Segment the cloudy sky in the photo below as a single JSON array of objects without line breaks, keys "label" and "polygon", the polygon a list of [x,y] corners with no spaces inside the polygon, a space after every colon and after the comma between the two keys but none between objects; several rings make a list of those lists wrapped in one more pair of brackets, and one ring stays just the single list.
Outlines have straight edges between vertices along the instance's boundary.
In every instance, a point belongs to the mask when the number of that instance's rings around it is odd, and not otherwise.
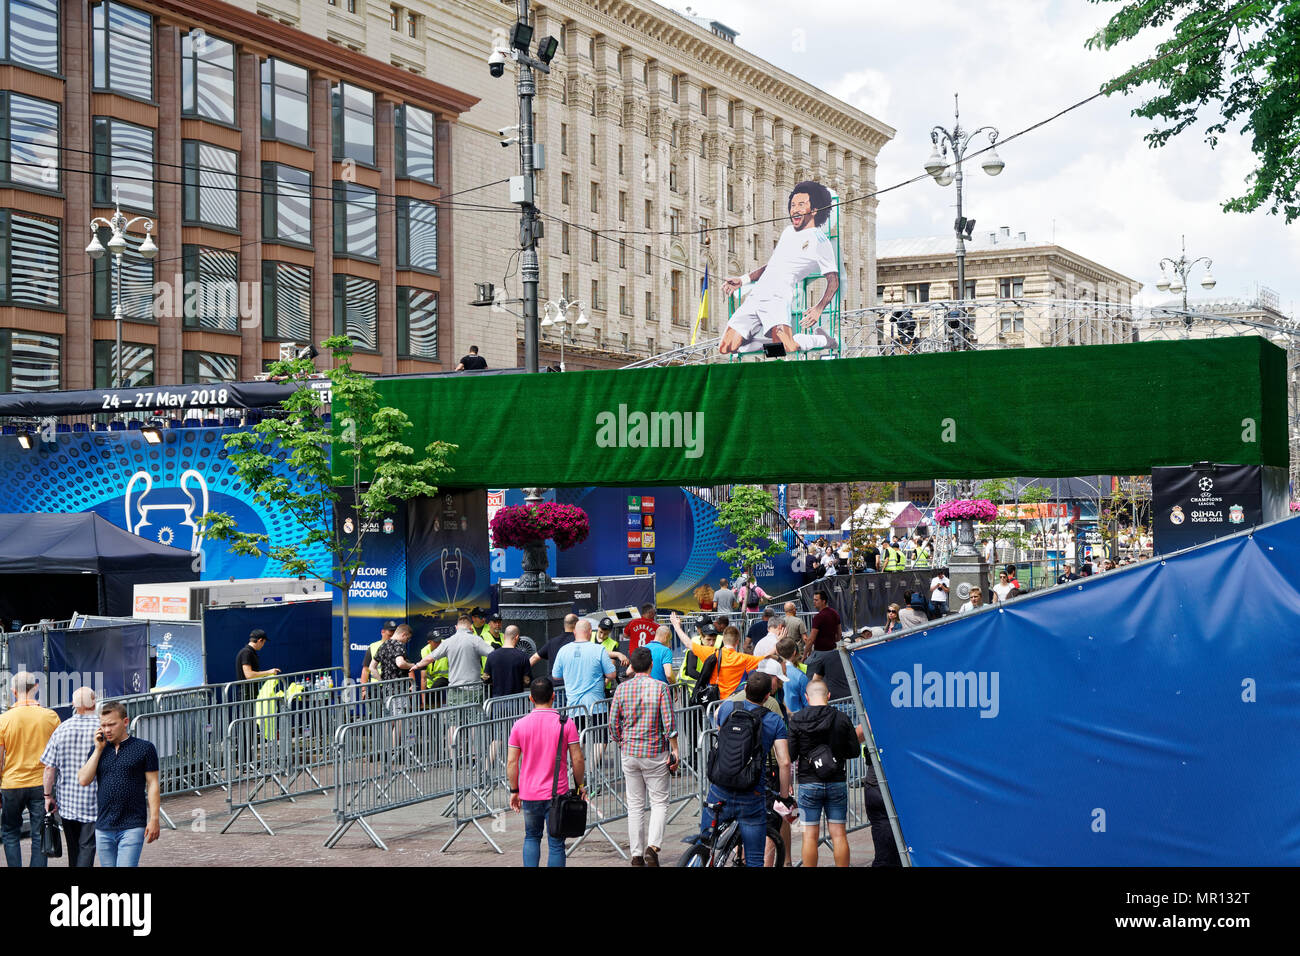
[{"label": "cloudy sky", "polygon": [[[796,4],[762,0],[697,0],[694,9],[741,32],[737,44],[893,126],[898,132],[879,156],[878,186],[883,187],[915,176],[929,154],[929,131],[936,123],[952,128],[954,92],[960,93],[964,127],[994,125],[1005,138],[1096,92],[1102,84],[1151,54],[1159,39],[1145,36],[1107,53],[1086,50],[1084,44],[1119,6],[1082,0],[859,0],[803,0]],[[996,179],[968,168],[964,214],[978,219],[977,231],[1002,226],[1060,244],[1144,283],[1142,302],[1165,298],[1154,289],[1161,257],[1177,257],[1185,233],[1189,258],[1205,255],[1214,258],[1215,296],[1253,297],[1258,284],[1277,291],[1284,312],[1300,314],[1300,222],[1288,228],[1280,217],[1222,213],[1221,202],[1244,192],[1244,177],[1253,165],[1248,140],[1233,134],[1212,151],[1200,135],[1210,117],[1161,149],[1150,149],[1142,138],[1151,123],[1129,115],[1141,100],[1117,95],[1096,100],[999,150],[1007,168]],[[881,197],[877,233],[880,240],[948,233],[954,213],[955,191],[925,180]]]}]

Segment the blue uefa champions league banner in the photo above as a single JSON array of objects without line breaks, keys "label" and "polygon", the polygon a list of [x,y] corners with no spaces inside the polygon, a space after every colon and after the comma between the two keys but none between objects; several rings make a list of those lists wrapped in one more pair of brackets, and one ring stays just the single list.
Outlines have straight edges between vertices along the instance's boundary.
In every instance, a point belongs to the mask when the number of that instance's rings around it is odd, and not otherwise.
[{"label": "blue uefa champions league banner", "polygon": [[156,664],[154,690],[174,690],[202,685],[205,681],[204,665],[203,626],[198,622],[184,622],[150,621],[149,626],[149,644],[155,648]]},{"label": "blue uefa champions league banner", "polygon": [[[407,512],[401,504],[391,514],[378,521],[362,524],[351,504],[349,491],[344,489],[334,517],[341,536],[349,548],[354,546],[361,531],[361,564],[354,577],[349,593],[349,615],[350,677],[359,678],[360,668],[369,644],[379,639],[382,622],[392,619],[402,621],[406,618],[407,595]],[[334,666],[342,666],[342,600],[333,599],[332,662]]]},{"label": "blue uefa champions league banner", "polygon": [[[273,542],[296,540],[300,533],[289,514],[254,503],[250,490],[241,484],[225,451],[224,438],[233,428],[161,429],[161,444],[149,445],[138,431],[61,433],[51,442],[37,441],[31,450],[22,450],[17,442],[0,442],[0,513],[58,512],[65,513],[93,512],[136,535],[165,545],[202,552],[201,578],[207,580],[281,575],[280,565],[267,559],[235,555],[221,542],[204,540],[197,519],[210,510],[233,515],[240,530],[268,534]],[[306,555],[324,569],[329,567],[328,553],[318,548]]]},{"label": "blue uefa champions league banner", "polygon": [[[906,845],[916,865],[1077,865],[1208,866],[1300,864],[1300,660],[1297,650],[1296,608],[1300,606],[1300,519],[1290,519],[1159,561],[1151,561],[965,616],[918,633],[853,650],[850,657]],[[1223,599],[1250,590],[1248,602]]]},{"label": "blue uefa champions league banner", "polygon": [[491,596],[491,557],[488,546],[488,498],[485,489],[446,490],[433,498],[419,498],[410,502],[408,511],[407,554],[410,571],[407,590],[407,614],[418,648],[423,646],[426,633],[433,628],[447,635],[454,632],[457,615],[476,606],[488,608]]},{"label": "blue uefa champions league banner", "polygon": [[[582,507],[589,514],[591,533],[586,541],[558,555],[560,577],[594,577],[618,574],[655,575],[657,580],[656,603],[662,608],[694,610],[698,607],[692,592],[704,583],[716,588],[720,578],[732,576],[729,568],[717,555],[735,542],[717,524],[717,509],[679,487],[651,486],[622,488],[559,488],[557,500]],[[758,569],[758,584],[771,596],[793,590],[802,584],[802,576],[795,570],[792,556],[785,552]]]}]

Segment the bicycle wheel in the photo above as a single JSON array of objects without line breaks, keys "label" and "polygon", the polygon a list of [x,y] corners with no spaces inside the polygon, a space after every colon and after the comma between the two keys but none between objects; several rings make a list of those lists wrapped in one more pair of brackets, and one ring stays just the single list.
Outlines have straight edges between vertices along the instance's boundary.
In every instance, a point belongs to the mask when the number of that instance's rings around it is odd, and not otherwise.
[{"label": "bicycle wheel", "polygon": [[678,867],[706,867],[708,863],[708,847],[702,844],[696,842],[682,855],[677,864]]}]

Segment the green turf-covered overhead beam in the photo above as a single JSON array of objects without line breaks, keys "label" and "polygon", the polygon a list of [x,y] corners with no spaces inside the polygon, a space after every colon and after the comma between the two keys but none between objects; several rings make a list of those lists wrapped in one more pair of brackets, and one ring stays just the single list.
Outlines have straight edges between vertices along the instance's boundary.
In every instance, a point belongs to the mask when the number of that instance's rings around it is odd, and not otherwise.
[{"label": "green turf-covered overhead beam", "polygon": [[[1211,462],[1288,466],[1286,353],[1260,337],[983,351],[822,361],[743,363],[530,375],[458,376],[380,381],[382,401],[404,410],[415,424],[406,441],[417,448],[435,439],[456,443],[454,485],[495,487],[813,482],[1149,473],[1153,465]],[[334,408],[335,426],[346,413]]]}]

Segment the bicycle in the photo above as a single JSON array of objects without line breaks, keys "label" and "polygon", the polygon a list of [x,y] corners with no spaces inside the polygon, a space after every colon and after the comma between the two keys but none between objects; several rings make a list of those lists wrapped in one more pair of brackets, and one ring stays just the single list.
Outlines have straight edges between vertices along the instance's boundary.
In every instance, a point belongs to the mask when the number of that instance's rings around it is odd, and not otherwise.
[{"label": "bicycle", "polygon": [[[677,867],[744,867],[744,851],[739,820],[733,817],[727,819],[723,813],[727,801],[721,800],[714,803],[706,803],[706,807],[712,812],[712,821],[707,836],[698,832],[682,840],[690,845],[677,863]],[[782,816],[774,809],[771,799],[777,794],[769,787],[766,794],[768,801],[766,824],[767,842],[774,848],[772,865],[776,868],[784,867],[785,847],[781,831]]]}]

